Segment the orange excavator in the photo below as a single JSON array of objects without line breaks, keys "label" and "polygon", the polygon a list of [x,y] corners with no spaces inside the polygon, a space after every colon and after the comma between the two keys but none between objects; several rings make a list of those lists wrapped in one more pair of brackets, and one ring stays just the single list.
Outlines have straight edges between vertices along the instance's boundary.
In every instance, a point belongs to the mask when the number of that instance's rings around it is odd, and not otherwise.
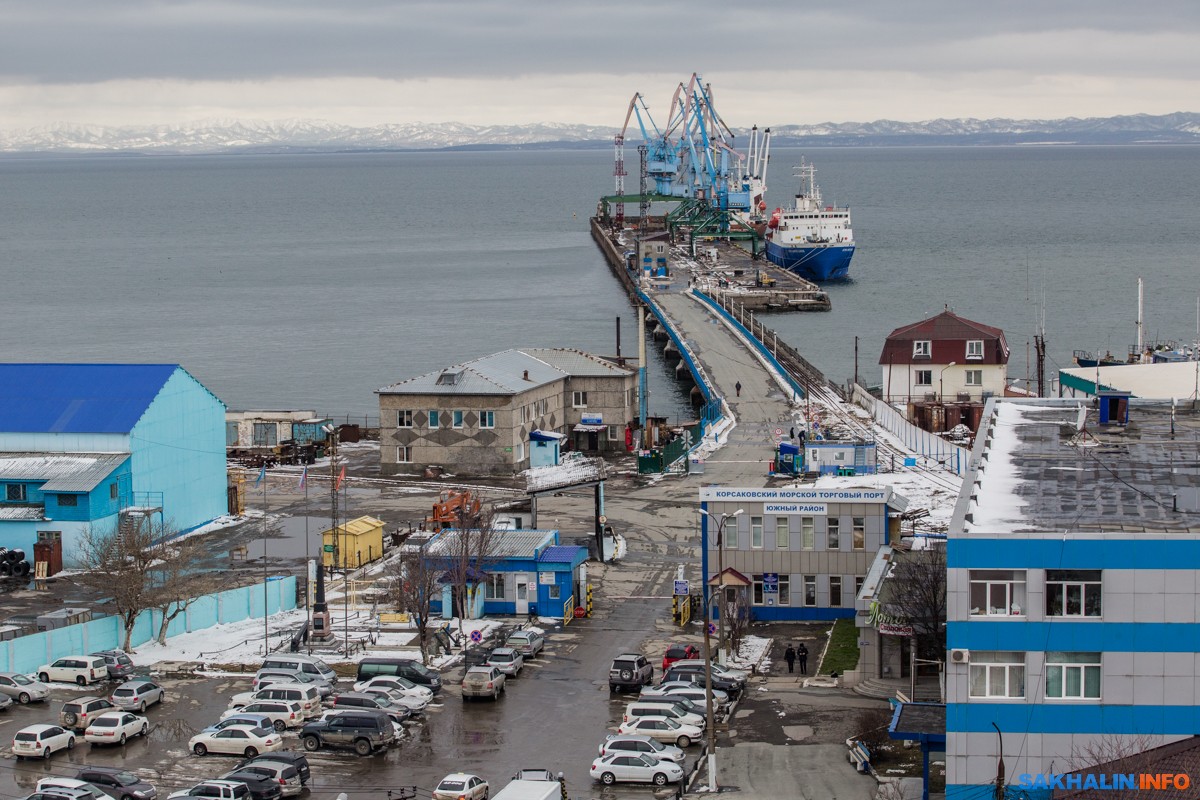
[{"label": "orange excavator", "polygon": [[469,520],[478,517],[481,507],[480,500],[465,490],[460,492],[454,491],[441,492],[438,502],[433,503],[432,511],[425,521],[426,528],[430,530],[438,530],[459,527],[464,519]]}]

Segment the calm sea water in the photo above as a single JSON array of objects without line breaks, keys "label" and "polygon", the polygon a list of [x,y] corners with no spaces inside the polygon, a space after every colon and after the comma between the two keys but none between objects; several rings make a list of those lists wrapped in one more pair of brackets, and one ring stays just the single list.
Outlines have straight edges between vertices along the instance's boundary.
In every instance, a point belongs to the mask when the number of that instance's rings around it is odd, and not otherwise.
[{"label": "calm sea water", "polygon": [[[622,317],[623,353],[636,355],[634,315],[587,233],[598,195],[612,192],[611,153],[598,151],[0,160],[0,337],[6,360],[178,361],[234,408],[309,407],[334,414],[376,412],[375,389],[397,380],[509,347],[566,346],[607,353],[615,352],[614,319]],[[1133,341],[1137,275],[1146,277],[1149,334],[1190,340],[1195,334],[1200,275],[1200,149],[1171,147],[1031,148],[807,149],[828,202],[851,203],[859,246],[850,283],[832,287],[833,313],[778,315],[768,322],[834,379],[853,374],[854,336],[860,340],[860,374],[875,381],[883,338],[890,329],[949,307],[966,316],[1005,328],[1014,355],[1009,374],[1025,375],[1025,351],[1044,291],[1051,366],[1068,364],[1072,348],[1124,350]],[[649,366],[652,412],[682,414],[686,403],[656,354]],[[782,205],[793,190],[791,171],[801,151],[774,150],[768,205]]]}]

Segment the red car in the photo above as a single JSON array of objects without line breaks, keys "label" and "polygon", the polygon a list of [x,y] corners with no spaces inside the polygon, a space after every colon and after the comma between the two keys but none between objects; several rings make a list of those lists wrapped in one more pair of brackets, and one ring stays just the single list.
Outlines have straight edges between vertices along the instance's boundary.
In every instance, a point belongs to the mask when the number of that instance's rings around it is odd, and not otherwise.
[{"label": "red car", "polygon": [[675,644],[668,647],[662,661],[662,668],[664,672],[676,661],[687,659],[696,659],[700,658],[700,653],[698,649],[692,645]]}]

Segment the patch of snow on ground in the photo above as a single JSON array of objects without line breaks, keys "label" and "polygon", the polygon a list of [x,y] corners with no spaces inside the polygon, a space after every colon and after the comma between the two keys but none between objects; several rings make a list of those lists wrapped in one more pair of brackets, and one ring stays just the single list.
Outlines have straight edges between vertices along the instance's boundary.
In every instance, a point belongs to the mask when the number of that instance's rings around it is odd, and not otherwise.
[{"label": "patch of snow on ground", "polygon": [[961,478],[949,472],[938,472],[938,483],[931,482],[919,472],[897,472],[857,476],[849,478],[829,475],[821,476],[812,487],[818,489],[879,489],[889,485],[896,492],[909,500],[909,510],[921,508],[930,510],[929,516],[916,521],[917,531],[934,532],[947,532],[958,497],[958,492],[946,488],[947,481],[961,485]]},{"label": "patch of snow on ground", "polygon": [[765,656],[769,652],[773,639],[756,636],[747,635],[742,637],[740,646],[736,655],[730,659],[730,666],[742,669],[749,669],[756,664],[761,672],[770,662],[764,662]]}]

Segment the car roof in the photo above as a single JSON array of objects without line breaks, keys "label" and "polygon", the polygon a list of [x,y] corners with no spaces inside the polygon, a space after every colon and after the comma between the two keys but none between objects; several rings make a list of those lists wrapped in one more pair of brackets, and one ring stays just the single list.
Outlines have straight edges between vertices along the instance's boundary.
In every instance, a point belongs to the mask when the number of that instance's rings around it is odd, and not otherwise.
[{"label": "car roof", "polygon": [[625,734],[617,733],[607,735],[606,741],[621,740],[653,741],[653,737],[642,734]]},{"label": "car roof", "polygon": [[498,647],[493,649],[492,656],[498,653],[505,654],[514,654],[517,652],[515,649],[507,647]]},{"label": "car roof", "polygon": [[62,726],[50,724],[38,723],[36,724],[28,725],[16,732],[20,733],[39,733],[52,728],[60,728]]},{"label": "car roof", "polygon": [[455,773],[451,773],[445,776],[441,781],[452,780],[464,780],[479,777],[475,775],[461,772],[457,772]]}]

